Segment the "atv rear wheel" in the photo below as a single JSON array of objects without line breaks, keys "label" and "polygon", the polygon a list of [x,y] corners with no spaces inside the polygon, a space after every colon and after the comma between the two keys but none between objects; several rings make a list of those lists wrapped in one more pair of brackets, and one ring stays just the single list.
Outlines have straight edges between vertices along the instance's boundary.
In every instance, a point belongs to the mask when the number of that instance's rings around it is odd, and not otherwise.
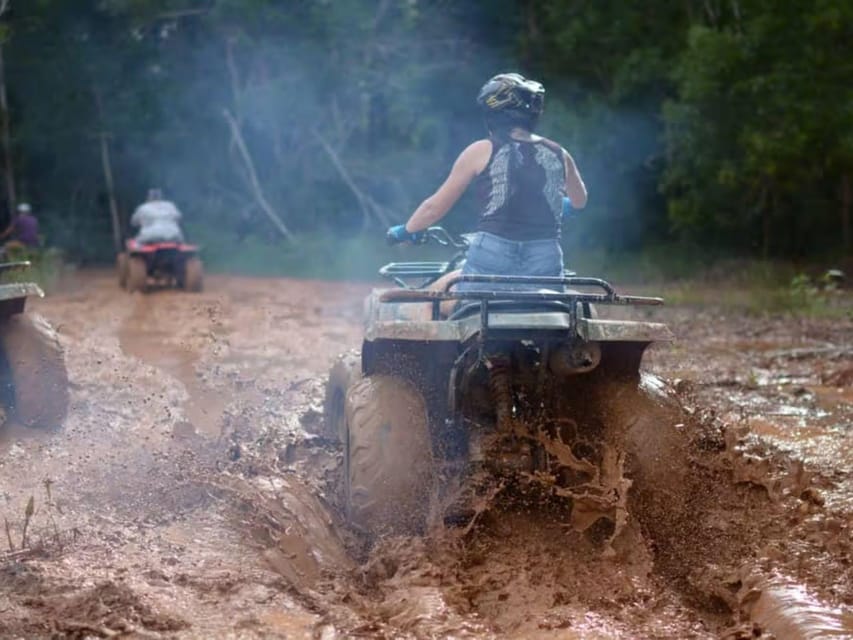
[{"label": "atv rear wheel", "polygon": [[139,291],[144,292],[147,287],[147,265],[145,259],[137,256],[130,256],[128,260],[128,272],[126,283],[126,287],[129,292]]},{"label": "atv rear wheel", "polygon": [[55,331],[41,315],[14,315],[0,327],[0,342],[2,346],[4,365],[4,390],[13,414],[21,424],[32,427],[59,427],[66,417],[69,398],[67,371],[65,365],[63,351]]},{"label": "atv rear wheel", "polygon": [[632,502],[643,504],[643,512],[658,518],[663,514],[675,512],[686,498],[685,492],[690,483],[690,467],[687,436],[677,425],[685,423],[689,420],[675,397],[661,379],[643,372],[639,387],[625,389],[614,416],[629,457],[629,472],[633,481],[631,490]]},{"label": "atv rear wheel", "polygon": [[201,260],[197,257],[191,257],[184,262],[184,271],[182,281],[182,285],[185,290],[193,292],[198,292],[202,291],[203,285],[203,266]]},{"label": "atv rear wheel", "polygon": [[359,351],[351,350],[338,357],[330,370],[325,392],[321,435],[337,442],[344,443],[346,439],[346,427],[345,404],[347,392],[353,384],[362,378],[361,356]]},{"label": "atv rear wheel", "polygon": [[116,264],[119,285],[123,290],[127,287],[129,264],[128,265],[129,258],[127,253],[122,252],[117,255]]},{"label": "atv rear wheel", "polygon": [[406,382],[393,376],[377,375],[358,380],[346,395],[346,423],[347,427],[345,488],[347,517],[349,522],[375,536],[421,532],[425,528],[433,475],[433,459],[425,400],[419,391]]}]

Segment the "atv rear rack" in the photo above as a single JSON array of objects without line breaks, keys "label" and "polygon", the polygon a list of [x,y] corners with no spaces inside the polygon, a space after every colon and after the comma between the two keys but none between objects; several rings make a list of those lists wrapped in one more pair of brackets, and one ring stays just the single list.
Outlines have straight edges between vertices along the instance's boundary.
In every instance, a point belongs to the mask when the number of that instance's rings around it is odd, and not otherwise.
[{"label": "atv rear rack", "polygon": [[0,263],[0,272],[19,270],[30,268],[32,265],[30,261],[26,260],[24,261],[20,261]]},{"label": "atv rear rack", "polygon": [[[618,294],[609,282],[598,278],[569,276],[559,277],[477,275],[459,275],[449,280],[444,290],[412,289],[396,289],[383,292],[379,300],[384,303],[432,303],[432,321],[440,320],[440,303],[446,300],[471,300],[472,304],[461,306],[448,319],[453,320],[472,314],[478,306],[483,334],[488,330],[490,307],[496,308],[512,306],[513,311],[524,307],[523,303],[533,306],[546,305],[552,310],[570,314],[571,329],[575,331],[577,324],[578,304],[587,308],[591,304],[659,306],[665,302],[662,298]],[[583,286],[601,288],[605,293],[591,293],[574,291],[485,289],[457,291],[450,289],[460,283],[504,284],[549,287]]]}]

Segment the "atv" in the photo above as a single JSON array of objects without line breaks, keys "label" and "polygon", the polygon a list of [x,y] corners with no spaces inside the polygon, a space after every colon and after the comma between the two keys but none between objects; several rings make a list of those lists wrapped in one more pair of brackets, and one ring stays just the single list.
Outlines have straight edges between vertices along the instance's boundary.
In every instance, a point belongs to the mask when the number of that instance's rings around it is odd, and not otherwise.
[{"label": "atv", "polygon": [[[666,324],[601,318],[601,309],[614,306],[662,305],[661,298],[621,295],[604,279],[577,276],[567,271],[560,277],[452,275],[463,261],[466,242],[435,226],[425,233],[425,240],[461,250],[448,262],[390,263],[378,272],[398,287],[373,291],[366,300],[364,338],[361,351],[343,355],[332,367],[326,389],[323,435],[340,442],[344,452],[343,503],[349,523],[372,538],[390,534],[423,532],[433,518],[441,516],[445,522],[471,522],[484,499],[506,490],[531,492],[538,498],[565,503],[567,517],[577,532],[600,531],[599,538],[609,544],[627,521],[627,493],[632,481],[657,465],[666,449],[637,427],[637,417],[648,403],[639,369],[643,353],[651,343],[672,338]],[[441,303],[450,300],[457,306],[444,318]]]},{"label": "atv", "polygon": [[169,287],[176,286],[187,291],[199,292],[203,288],[203,264],[198,254],[199,246],[174,242],[140,243],[130,238],[126,242],[126,250],[117,255],[117,270],[120,287],[130,292],[138,291],[145,292],[152,285]]},{"label": "atv", "polygon": [[[44,293],[37,284],[30,282],[11,282],[0,284],[0,399],[8,415],[25,426],[51,428],[60,426],[66,417],[69,398],[69,386],[63,351],[56,333],[45,318],[37,314],[24,313],[27,298],[32,296],[43,297]],[[0,263],[0,274],[30,267],[30,262]]]}]

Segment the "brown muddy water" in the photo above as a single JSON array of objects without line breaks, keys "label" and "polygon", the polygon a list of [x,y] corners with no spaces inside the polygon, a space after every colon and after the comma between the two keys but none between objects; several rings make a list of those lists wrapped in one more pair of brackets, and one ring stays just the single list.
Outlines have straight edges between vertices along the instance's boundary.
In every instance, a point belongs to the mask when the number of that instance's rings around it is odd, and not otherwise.
[{"label": "brown muddy water", "polygon": [[[340,450],[312,434],[320,420],[324,374],[337,354],[359,344],[362,286],[284,279],[211,278],[205,294],[122,294],[109,273],[83,273],[68,281],[65,291],[33,305],[59,329],[72,381],[72,406],[64,429],[46,434],[7,423],[0,431],[0,510],[8,525],[0,534],[0,638],[561,638],[853,638],[853,450],[853,321],[746,315],[712,309],[666,309],[656,313],[672,325],[680,340],[651,350],[645,367],[663,380],[660,392],[678,405],[677,417],[643,425],[634,435],[656,464],[630,487],[626,530],[609,555],[571,528],[559,508],[499,496],[470,529],[434,527],[425,537],[385,539],[371,549],[341,522],[338,490]],[[30,497],[35,509],[27,524],[27,544],[20,545]]]}]

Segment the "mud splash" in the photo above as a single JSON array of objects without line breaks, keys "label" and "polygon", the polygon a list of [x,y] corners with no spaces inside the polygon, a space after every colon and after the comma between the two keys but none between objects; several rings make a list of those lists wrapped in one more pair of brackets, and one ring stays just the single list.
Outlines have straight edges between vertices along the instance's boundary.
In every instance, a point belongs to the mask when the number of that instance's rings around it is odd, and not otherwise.
[{"label": "mud splash", "polygon": [[[818,476],[782,453],[754,447],[744,423],[727,424],[688,393],[678,394],[659,379],[644,376],[645,401],[627,395],[621,407],[612,407],[612,418],[620,425],[619,446],[633,447],[630,463],[625,470],[612,455],[613,487],[627,488],[622,533],[611,540],[615,553],[603,553],[565,509],[541,501],[541,493],[500,489],[488,495],[467,527],[445,529],[435,522],[427,537],[383,539],[364,556],[365,547],[332,512],[320,522],[292,523],[281,530],[304,536],[331,530],[355,562],[348,568],[336,562],[319,565],[314,561],[329,554],[299,545],[301,557],[311,557],[313,569],[294,576],[295,548],[285,539],[284,566],[278,568],[312,610],[320,612],[328,633],[382,637],[635,638],[722,637],[740,615],[753,620],[753,629],[771,630],[760,609],[748,609],[742,596],[749,583],[737,577],[755,556],[767,558],[757,575],[765,575],[780,553],[793,552],[789,562],[803,570],[803,584],[841,584],[844,569],[838,565],[822,579],[816,575],[819,563],[808,560],[817,550],[812,542],[794,542],[780,523],[806,515],[823,517],[817,490]],[[310,460],[323,440],[295,438],[286,445],[287,459]],[[328,476],[319,477],[303,465],[298,472],[329,497],[335,495]],[[830,629],[813,615],[801,615],[804,634]],[[273,564],[280,563],[281,541],[272,545]],[[596,502],[595,520],[611,512]],[[549,439],[550,453],[556,457],[563,451]],[[808,612],[829,615],[812,601]],[[575,454],[561,461],[584,466]],[[261,484],[276,483],[282,468]],[[284,505],[291,488],[274,499]],[[317,503],[324,510],[336,501]],[[291,520],[300,510],[288,508]],[[766,594],[762,608],[774,597]]]},{"label": "mud splash", "polygon": [[[772,622],[795,610],[796,633],[848,631],[853,600],[849,388],[839,345],[850,339],[853,323],[676,312],[669,320],[684,340],[649,355],[649,367],[676,383],[679,419],[627,420],[624,436],[633,453],[624,460],[628,521],[611,557],[572,524],[566,511],[519,495],[494,494],[469,528],[435,529],[423,538],[387,538],[371,549],[341,522],[336,489],[341,451],[305,430],[319,419],[324,373],[335,355],[358,343],[361,290],[344,284],[211,277],[209,292],[199,295],[118,296],[112,276],[83,274],[84,288],[37,304],[60,330],[74,384],[68,425],[54,438],[13,429],[4,436],[0,478],[5,497],[1,506],[17,543],[24,506],[48,475],[54,480],[60,530],[77,529],[81,535],[62,549],[16,559],[0,552],[0,623],[22,638],[48,635],[45,624],[59,628],[60,617],[83,625],[57,634],[85,636],[300,638],[657,638],[784,637],[788,631]],[[229,400],[226,406],[208,404],[210,394]]]}]

